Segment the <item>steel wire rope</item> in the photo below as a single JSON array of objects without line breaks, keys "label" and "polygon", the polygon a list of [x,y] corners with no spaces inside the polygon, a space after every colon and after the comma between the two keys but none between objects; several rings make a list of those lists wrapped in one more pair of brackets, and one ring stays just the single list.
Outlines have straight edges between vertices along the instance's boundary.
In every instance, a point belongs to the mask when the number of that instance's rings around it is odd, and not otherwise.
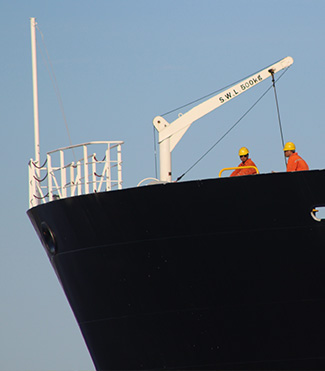
[{"label": "steel wire rope", "polygon": [[[221,138],[210,147],[201,157],[180,176],[176,179],[176,183],[180,180],[191,170],[212,150],[215,146],[221,142],[221,140],[225,138],[239,123],[260,101],[272,88],[273,84],[258,98],[258,99],[240,118],[236,121],[234,125],[232,125],[230,129],[227,130],[225,134],[223,134]],[[279,77],[276,81],[278,81],[287,71],[289,67],[284,70],[284,71]]]},{"label": "steel wire rope", "polygon": [[206,95],[188,103],[181,106],[165,113],[160,115],[162,117],[163,117],[178,110],[191,105],[200,101],[213,95],[214,95],[219,92],[226,89],[231,86],[234,85],[243,80],[242,78],[241,80],[239,80],[234,83],[217,90]]},{"label": "steel wire rope", "polygon": [[[274,70],[269,70],[272,76],[272,85],[274,89],[274,93],[276,105],[278,120],[280,132],[282,143],[282,148],[284,148],[284,139],[280,114],[278,101],[276,88],[274,76]],[[286,158],[284,153],[284,158],[285,166],[286,168],[287,164]]]},{"label": "steel wire rope", "polygon": [[[216,94],[219,92],[224,90],[246,79],[252,75],[248,75],[243,79],[237,80],[237,81],[217,90],[214,91],[206,95],[196,99],[188,103],[178,107],[165,113],[160,115],[162,117],[179,110],[185,107],[187,107],[191,105]],[[155,170],[155,174],[156,178],[158,177],[157,172],[157,168],[158,168],[157,163],[157,159],[156,138],[156,132],[155,128],[153,128],[154,132],[153,131],[154,151]],[[256,71],[255,74],[257,73]]]},{"label": "steel wire rope", "polygon": [[215,94],[228,88],[229,87],[233,86],[240,82],[245,80],[253,75],[261,71],[257,71],[253,74],[250,74],[246,76],[246,77],[236,81],[224,87],[219,89],[199,98],[192,101],[179,107],[169,111],[159,116],[163,117],[178,110],[191,105],[198,102]]},{"label": "steel wire rope", "polygon": [[[44,36],[39,27],[36,24],[36,27],[39,32],[41,36],[42,43],[47,57],[47,59],[45,58],[42,50],[38,44],[43,60],[48,72],[53,85],[54,90],[56,95],[63,118],[67,132],[68,138],[71,147],[72,143],[67,121],[64,109],[62,100],[57,81],[53,66],[50,57],[44,40]],[[72,151],[74,159],[76,160],[74,149],[72,147]],[[48,59],[48,64],[47,62]]]}]

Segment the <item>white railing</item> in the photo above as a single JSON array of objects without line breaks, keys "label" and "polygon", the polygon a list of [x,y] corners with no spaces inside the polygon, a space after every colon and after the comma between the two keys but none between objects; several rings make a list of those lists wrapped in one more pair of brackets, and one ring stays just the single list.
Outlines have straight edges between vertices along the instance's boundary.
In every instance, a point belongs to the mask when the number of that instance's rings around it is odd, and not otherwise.
[{"label": "white railing", "polygon": [[[105,191],[109,191],[113,189],[122,189],[122,164],[121,149],[122,141],[95,141],[67,147],[48,152],[46,162],[40,167],[32,158],[29,162],[29,204],[30,208],[37,205],[58,199],[79,195]],[[100,156],[94,152],[89,155],[88,150],[95,147],[100,151]]]}]

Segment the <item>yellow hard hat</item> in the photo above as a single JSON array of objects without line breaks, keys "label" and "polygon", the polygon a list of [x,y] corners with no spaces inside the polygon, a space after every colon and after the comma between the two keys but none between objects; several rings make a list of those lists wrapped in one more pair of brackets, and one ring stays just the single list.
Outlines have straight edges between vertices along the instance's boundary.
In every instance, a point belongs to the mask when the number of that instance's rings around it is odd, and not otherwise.
[{"label": "yellow hard hat", "polygon": [[245,156],[249,154],[249,150],[245,147],[241,147],[243,148],[240,148],[238,155],[239,153],[239,156]]},{"label": "yellow hard hat", "polygon": [[284,147],[283,151],[287,151],[291,150],[289,151],[294,151],[296,150],[295,145],[295,144],[291,142],[287,142]]}]

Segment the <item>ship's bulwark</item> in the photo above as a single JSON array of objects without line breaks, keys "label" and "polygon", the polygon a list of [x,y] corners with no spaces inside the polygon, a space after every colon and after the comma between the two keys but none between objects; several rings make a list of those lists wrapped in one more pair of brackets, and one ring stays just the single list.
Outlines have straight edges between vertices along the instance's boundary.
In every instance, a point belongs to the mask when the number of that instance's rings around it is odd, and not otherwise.
[{"label": "ship's bulwark", "polygon": [[[314,206],[325,206],[325,170],[295,173],[281,173],[156,185],[82,196],[55,201],[30,209],[28,214],[41,238],[46,240],[48,254],[60,280],[81,329],[97,370],[174,369],[325,369],[325,221],[318,222],[311,217],[310,213]],[[56,250],[53,256],[48,249]]]}]

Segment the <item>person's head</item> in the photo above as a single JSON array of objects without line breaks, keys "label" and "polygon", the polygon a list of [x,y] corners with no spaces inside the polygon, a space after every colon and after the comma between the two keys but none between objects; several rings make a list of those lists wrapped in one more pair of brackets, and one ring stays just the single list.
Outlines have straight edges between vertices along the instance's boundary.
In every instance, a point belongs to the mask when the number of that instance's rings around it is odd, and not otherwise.
[{"label": "person's head", "polygon": [[287,142],[284,147],[283,152],[284,150],[285,157],[290,157],[294,152],[295,154],[296,147],[295,149],[295,144],[291,142]]},{"label": "person's head", "polygon": [[248,159],[249,155],[249,151],[246,147],[242,147],[241,149],[240,147],[239,154],[238,152],[240,158],[242,162],[244,162]]}]

